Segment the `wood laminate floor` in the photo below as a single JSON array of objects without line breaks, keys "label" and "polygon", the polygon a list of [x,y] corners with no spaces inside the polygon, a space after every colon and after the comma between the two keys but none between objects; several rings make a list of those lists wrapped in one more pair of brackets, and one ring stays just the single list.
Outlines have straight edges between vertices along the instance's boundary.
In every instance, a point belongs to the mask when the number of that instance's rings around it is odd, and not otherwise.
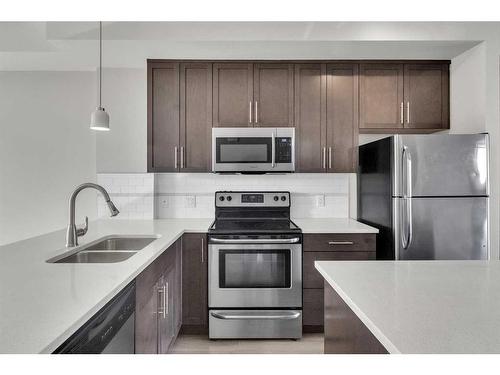
[{"label": "wood laminate floor", "polygon": [[184,334],[178,337],[171,351],[172,354],[323,354],[323,333],[318,334],[304,334],[301,340],[209,340],[207,336],[197,335],[190,335]]}]

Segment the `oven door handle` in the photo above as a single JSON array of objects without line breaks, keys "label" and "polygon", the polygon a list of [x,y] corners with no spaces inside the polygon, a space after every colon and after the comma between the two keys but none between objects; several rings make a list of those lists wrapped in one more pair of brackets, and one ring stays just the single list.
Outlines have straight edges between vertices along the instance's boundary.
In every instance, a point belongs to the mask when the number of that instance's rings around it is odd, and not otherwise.
[{"label": "oven door handle", "polygon": [[223,313],[211,312],[211,314],[214,318],[226,320],[256,320],[254,319],[263,320],[275,319],[290,320],[296,319],[301,316],[299,312],[295,312],[279,314],[270,314],[262,315],[244,314],[233,313],[229,314],[227,313]]},{"label": "oven door handle", "polygon": [[220,243],[226,243],[235,244],[244,243],[253,244],[251,243],[258,244],[269,244],[280,243],[287,244],[298,243],[301,238],[297,237],[286,239],[224,239],[211,237],[210,240],[211,242]]}]

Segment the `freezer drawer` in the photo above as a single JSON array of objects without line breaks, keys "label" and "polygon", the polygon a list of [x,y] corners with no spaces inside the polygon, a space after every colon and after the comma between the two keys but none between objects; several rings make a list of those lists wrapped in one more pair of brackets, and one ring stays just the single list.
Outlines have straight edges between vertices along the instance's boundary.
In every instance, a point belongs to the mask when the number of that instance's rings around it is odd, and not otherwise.
[{"label": "freezer drawer", "polygon": [[[403,196],[406,182],[410,184],[412,196],[489,196],[488,172],[489,144],[487,134],[479,134],[457,135],[442,134],[440,135],[403,135],[394,137],[393,148],[393,196]],[[409,169],[408,181],[402,181]]]},{"label": "freezer drawer", "polygon": [[302,310],[209,310],[209,339],[235,339],[244,338],[255,339],[286,338],[297,339],[302,337]]},{"label": "freezer drawer", "polygon": [[484,260],[489,258],[488,229],[488,197],[462,197],[460,198],[413,198],[409,199],[399,198],[393,198],[394,232],[394,240],[396,252],[396,259],[405,260]]}]

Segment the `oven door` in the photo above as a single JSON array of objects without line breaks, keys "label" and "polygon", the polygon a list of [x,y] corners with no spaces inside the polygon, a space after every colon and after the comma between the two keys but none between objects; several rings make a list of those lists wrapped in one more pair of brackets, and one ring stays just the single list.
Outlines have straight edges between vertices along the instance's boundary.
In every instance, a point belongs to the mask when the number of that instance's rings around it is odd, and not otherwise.
[{"label": "oven door", "polygon": [[302,245],[295,243],[272,243],[254,244],[250,242],[245,244],[239,243],[209,244],[209,308],[300,308],[302,304]]},{"label": "oven door", "polygon": [[214,128],[212,131],[212,168],[214,172],[253,172],[257,173],[264,172],[290,172],[294,171],[294,129],[284,128]]}]

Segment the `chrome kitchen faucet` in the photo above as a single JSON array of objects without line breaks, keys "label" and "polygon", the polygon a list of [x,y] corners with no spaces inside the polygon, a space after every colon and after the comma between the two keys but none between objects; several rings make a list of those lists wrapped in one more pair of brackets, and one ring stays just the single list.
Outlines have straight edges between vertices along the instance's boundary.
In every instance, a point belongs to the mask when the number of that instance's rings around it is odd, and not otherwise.
[{"label": "chrome kitchen faucet", "polygon": [[78,237],[82,236],[86,234],[88,229],[88,217],[85,217],[85,226],[82,228],[77,228],[75,224],[75,208],[76,198],[79,192],[87,188],[93,188],[99,191],[103,195],[106,202],[110,211],[110,216],[114,216],[118,215],[119,211],[115,206],[111,200],[106,190],[101,186],[97,184],[91,183],[85,183],[80,185],[75,189],[70,198],[69,203],[69,224],[67,228],[66,241],[66,247],[73,247],[78,245]]}]

